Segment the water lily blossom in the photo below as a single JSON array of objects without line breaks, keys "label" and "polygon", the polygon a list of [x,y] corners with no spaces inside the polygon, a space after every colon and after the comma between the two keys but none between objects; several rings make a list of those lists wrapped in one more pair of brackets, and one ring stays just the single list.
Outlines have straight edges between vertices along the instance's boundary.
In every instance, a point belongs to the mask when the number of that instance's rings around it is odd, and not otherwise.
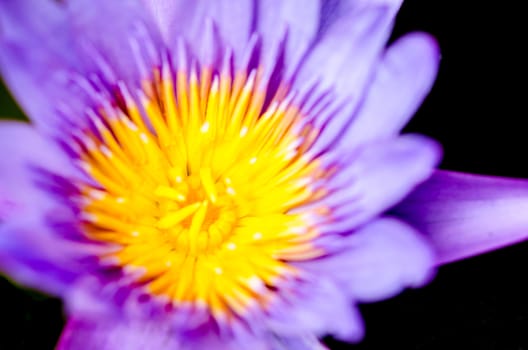
[{"label": "water lily blossom", "polygon": [[407,287],[421,286],[431,278],[437,260],[427,238],[404,220],[414,212],[390,216],[385,213],[433,173],[442,152],[435,142],[423,136],[398,134],[429,91],[436,74],[440,54],[433,38],[414,32],[385,47],[400,0],[285,1],[257,0],[178,1],[156,0],[132,1],[73,0],[59,1],[0,0],[0,71],[5,82],[33,123],[7,122],[0,123],[0,147],[7,156],[0,159],[0,269],[17,282],[63,298],[69,319],[57,348],[66,349],[322,349],[319,339],[327,334],[346,341],[359,341],[364,329],[354,304],[390,297]]}]

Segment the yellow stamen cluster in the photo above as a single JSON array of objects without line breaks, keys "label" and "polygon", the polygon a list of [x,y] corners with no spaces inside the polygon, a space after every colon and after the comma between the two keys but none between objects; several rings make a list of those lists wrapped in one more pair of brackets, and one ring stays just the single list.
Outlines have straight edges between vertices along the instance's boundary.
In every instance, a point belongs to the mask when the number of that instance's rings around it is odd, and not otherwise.
[{"label": "yellow stamen cluster", "polygon": [[98,185],[80,185],[83,198],[81,208],[84,228],[89,238],[116,246],[115,250],[103,259],[137,275],[137,279],[150,294],[166,298],[172,303],[207,307],[217,318],[243,316],[253,305],[265,309],[281,280],[297,276],[299,272],[288,262],[312,259],[324,253],[311,243],[319,234],[310,220],[311,211],[293,210],[316,202],[324,195],[310,185],[325,176],[317,161],[304,155],[317,136],[317,130],[301,124],[302,116],[297,108],[285,98],[285,89],[281,88],[268,106],[264,108],[265,95],[258,72],[214,75],[206,68],[199,74],[180,71],[174,74],[166,67],[147,83],[136,99],[123,89],[120,98],[121,102],[96,112],[99,116],[93,120],[98,131],[83,133],[80,165]]}]

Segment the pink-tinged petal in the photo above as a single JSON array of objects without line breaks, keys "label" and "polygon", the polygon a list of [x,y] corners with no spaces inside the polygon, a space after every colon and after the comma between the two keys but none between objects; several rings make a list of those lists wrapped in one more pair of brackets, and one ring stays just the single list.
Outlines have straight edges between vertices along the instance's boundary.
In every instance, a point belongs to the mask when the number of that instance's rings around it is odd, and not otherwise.
[{"label": "pink-tinged petal", "polygon": [[50,1],[35,2],[28,0],[7,0],[0,2],[0,71],[4,80],[8,87],[28,116],[41,128],[48,129],[53,127],[51,120],[56,120],[55,103],[60,100],[75,100],[75,90],[69,89],[63,73],[67,71],[80,71],[82,61],[71,48],[72,39],[71,34],[65,29],[67,21],[65,10],[56,2]]},{"label": "pink-tinged petal", "polygon": [[437,73],[440,57],[439,49],[435,40],[426,34],[414,33],[401,38],[387,50],[376,72],[375,77],[368,91],[367,97],[353,122],[341,140],[345,147],[359,144],[372,140],[396,135],[413,115],[431,88]]},{"label": "pink-tinged petal", "polygon": [[414,191],[401,203],[393,210],[397,215],[417,228],[427,236],[432,243],[437,255],[437,263],[442,264],[466,258],[528,239],[528,181],[495,177],[481,176],[445,171],[437,171],[433,176]]},{"label": "pink-tinged petal", "polygon": [[390,297],[400,292],[407,287],[419,287],[430,280],[434,272],[434,255],[429,243],[424,239],[422,235],[411,227],[398,220],[390,218],[384,218],[373,221],[346,237],[334,238],[334,248],[340,252],[317,261],[298,264],[302,267],[318,275],[323,276],[331,275],[347,293],[357,300],[364,302],[372,302]]},{"label": "pink-tinged petal", "polygon": [[407,135],[394,139],[365,144],[354,153],[337,155],[338,163],[342,167],[326,187],[330,194],[324,199],[324,204],[332,209],[333,222],[323,224],[322,229],[328,231],[346,232],[369,220],[398,202],[417,185],[429,177],[440,160],[441,152],[440,146],[432,140],[418,135]]},{"label": "pink-tinged petal", "polygon": [[288,70],[285,75],[291,74],[296,68],[315,38],[319,29],[321,4],[319,0],[294,0],[290,1],[272,0],[258,0],[257,19],[257,32],[262,33],[262,53],[265,55],[277,47],[274,46],[281,42],[287,32],[287,40],[285,50],[285,64]]}]

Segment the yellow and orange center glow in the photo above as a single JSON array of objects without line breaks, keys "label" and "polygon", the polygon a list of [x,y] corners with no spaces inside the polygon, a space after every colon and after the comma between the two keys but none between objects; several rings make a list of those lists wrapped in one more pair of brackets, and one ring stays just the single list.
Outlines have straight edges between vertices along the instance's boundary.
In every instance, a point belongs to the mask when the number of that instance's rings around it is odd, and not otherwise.
[{"label": "yellow and orange center glow", "polygon": [[320,257],[324,252],[312,243],[319,233],[311,218],[325,210],[313,204],[325,194],[311,186],[326,175],[316,159],[310,159],[305,155],[319,133],[313,127],[301,124],[303,117],[298,108],[285,99],[286,89],[280,88],[268,106],[264,108],[265,93],[258,71],[236,73],[233,79],[229,74],[212,75],[206,68],[199,74],[180,71],[173,75],[166,67],[144,86],[139,98],[133,99],[125,92],[122,104],[99,110],[100,119],[94,119],[98,132],[88,131],[83,134],[80,165],[94,180],[95,185],[79,185],[83,198],[81,206],[83,228],[90,239],[116,247],[103,259],[132,273],[150,294],[164,298],[175,305],[188,304],[208,308],[216,318],[240,316],[256,305],[264,310],[276,293],[276,287],[282,279],[298,277],[299,271],[289,263]]}]

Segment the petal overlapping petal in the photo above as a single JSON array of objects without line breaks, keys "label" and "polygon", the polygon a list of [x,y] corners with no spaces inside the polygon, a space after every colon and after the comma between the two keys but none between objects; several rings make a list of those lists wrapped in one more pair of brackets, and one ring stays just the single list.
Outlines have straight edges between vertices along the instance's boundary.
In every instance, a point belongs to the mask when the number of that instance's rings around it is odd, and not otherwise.
[{"label": "petal overlapping petal", "polygon": [[390,217],[386,217],[370,222],[355,232],[340,239],[328,239],[327,244],[340,252],[335,255],[312,262],[302,263],[308,270],[318,275],[326,275],[328,271],[334,271],[332,275],[342,288],[355,299],[364,302],[370,302],[387,298],[396,294],[406,287],[418,287],[428,282],[434,274],[435,256],[427,240],[422,237],[420,233],[402,221]]}]

